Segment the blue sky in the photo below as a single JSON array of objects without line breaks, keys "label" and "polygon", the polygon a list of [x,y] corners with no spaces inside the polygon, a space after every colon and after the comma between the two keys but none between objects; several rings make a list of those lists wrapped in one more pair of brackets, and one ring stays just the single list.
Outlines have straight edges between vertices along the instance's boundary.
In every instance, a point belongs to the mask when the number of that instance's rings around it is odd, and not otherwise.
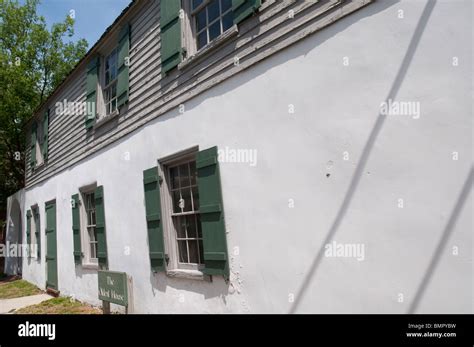
[{"label": "blue sky", "polygon": [[63,21],[65,17],[69,14],[71,9],[75,11],[75,33],[72,39],[76,40],[80,38],[85,38],[88,42],[90,48],[100,37],[105,30],[127,6],[132,0],[42,0],[37,10],[40,15],[44,16],[49,27],[53,23]]}]

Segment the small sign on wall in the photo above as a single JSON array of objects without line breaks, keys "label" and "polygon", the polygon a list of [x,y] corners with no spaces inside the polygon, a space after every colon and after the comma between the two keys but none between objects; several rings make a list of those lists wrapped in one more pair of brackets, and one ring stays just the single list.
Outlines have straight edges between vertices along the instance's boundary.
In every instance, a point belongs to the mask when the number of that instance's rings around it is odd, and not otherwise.
[{"label": "small sign on wall", "polygon": [[124,272],[117,272],[113,271],[99,270],[98,273],[99,299],[103,301],[112,303],[123,306],[129,306],[128,293],[128,285],[127,274]]}]

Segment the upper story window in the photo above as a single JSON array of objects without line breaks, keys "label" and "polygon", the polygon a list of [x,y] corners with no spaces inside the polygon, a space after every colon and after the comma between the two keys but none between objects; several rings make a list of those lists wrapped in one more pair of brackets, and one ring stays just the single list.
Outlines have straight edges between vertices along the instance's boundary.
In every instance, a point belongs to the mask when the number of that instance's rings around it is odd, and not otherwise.
[{"label": "upper story window", "polygon": [[43,143],[44,139],[44,130],[42,124],[42,122],[38,122],[36,128],[36,141],[35,146],[36,162],[36,166],[43,165],[44,161],[42,150]]},{"label": "upper story window", "polygon": [[160,32],[161,72],[163,76],[169,75],[174,68],[182,70],[193,62],[196,62],[219,46],[238,36],[240,23],[260,12],[263,0],[180,0],[178,1],[160,1]]},{"label": "upper story window", "polygon": [[47,159],[48,153],[48,143],[49,111],[47,111],[42,119],[33,123],[31,129],[30,157],[30,164],[32,169],[33,169],[44,164]]},{"label": "upper story window", "polygon": [[195,38],[197,51],[198,51],[233,26],[232,0],[191,0],[191,11],[192,21],[194,25]]},{"label": "upper story window", "polygon": [[103,94],[104,96],[105,116],[112,114],[118,110],[117,95],[117,87],[118,65],[118,55],[116,47],[109,55],[105,57],[104,77]]},{"label": "upper story window", "polygon": [[129,93],[129,67],[130,61],[129,57],[130,41],[130,25],[127,22],[116,30],[116,40],[110,38],[100,46],[99,50],[92,55],[88,62],[86,69],[86,105],[85,120],[84,124],[87,131],[94,128],[96,124],[105,124],[107,119],[111,119],[118,115],[120,108],[128,103]]}]

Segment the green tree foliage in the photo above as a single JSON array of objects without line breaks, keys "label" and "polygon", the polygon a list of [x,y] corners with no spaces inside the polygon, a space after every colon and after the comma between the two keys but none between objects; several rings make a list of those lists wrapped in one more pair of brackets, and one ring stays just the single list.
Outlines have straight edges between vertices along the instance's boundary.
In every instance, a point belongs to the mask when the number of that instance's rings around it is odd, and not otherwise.
[{"label": "green tree foliage", "polygon": [[7,197],[23,187],[25,165],[24,156],[26,144],[23,128],[28,119],[32,116],[35,109],[43,103],[54,89],[59,85],[70,71],[85,54],[88,46],[87,41],[83,39],[74,42],[72,38],[74,31],[74,19],[67,15],[63,22],[53,24],[49,29],[43,17],[38,15],[36,10],[40,0],[25,0],[20,3],[16,0],[0,0],[0,220],[5,217],[5,206]]}]

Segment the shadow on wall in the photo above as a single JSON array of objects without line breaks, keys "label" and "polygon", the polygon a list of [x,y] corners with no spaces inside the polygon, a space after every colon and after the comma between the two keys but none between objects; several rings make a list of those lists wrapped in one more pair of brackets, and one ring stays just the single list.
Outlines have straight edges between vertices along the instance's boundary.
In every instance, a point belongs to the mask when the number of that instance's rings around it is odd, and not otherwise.
[{"label": "shadow on wall", "polygon": [[[324,255],[325,245],[331,243],[338,230],[341,223],[344,218],[354,196],[374,145],[386,119],[386,115],[380,113],[376,119],[375,123],[363,149],[360,159],[351,180],[343,201],[330,228],[315,257],[299,289],[294,302],[290,309],[289,313],[296,313],[311,284],[315,279],[319,267],[323,259]],[[428,21],[438,0],[427,1],[427,2],[413,34],[405,55],[400,67],[386,98],[386,102],[390,99],[395,99],[405,78],[415,53]],[[441,251],[454,224],[451,220],[456,218],[463,203],[462,197],[466,195],[464,187],[460,200],[457,204],[442,238],[429,267],[415,298],[410,308],[410,313],[414,311],[423,294],[427,284],[437,264],[437,259],[441,256]],[[471,180],[469,174],[468,182]]]},{"label": "shadow on wall", "polygon": [[226,303],[226,297],[229,293],[229,284],[226,283],[221,276],[213,276],[213,281],[191,280],[169,277],[163,273],[150,273],[150,281],[152,285],[152,292],[153,296],[157,296],[155,290],[165,293],[168,286],[176,290],[182,290],[187,292],[191,292],[203,295],[206,300],[217,297],[221,297],[225,305]]},{"label": "shadow on wall", "polygon": [[[5,240],[5,244],[22,244],[22,217],[20,205],[18,201],[15,197],[9,197],[10,203],[9,213],[7,217],[7,222]],[[22,257],[17,256],[15,257],[5,257],[4,272],[9,275],[21,275],[22,271]]]},{"label": "shadow on wall", "polygon": [[92,275],[96,275],[97,277],[97,269],[93,268],[89,268],[85,267],[82,265],[74,264],[75,272],[75,277],[82,278],[83,276]]},{"label": "shadow on wall", "polygon": [[416,312],[419,305],[434,273],[441,257],[446,244],[447,244],[452,231],[460,214],[463,209],[472,187],[473,181],[474,169],[472,166],[462,188],[459,196],[454,206],[449,219],[444,229],[441,237],[430,261],[429,265],[417,290],[414,298],[409,308],[407,313],[412,314]]}]

